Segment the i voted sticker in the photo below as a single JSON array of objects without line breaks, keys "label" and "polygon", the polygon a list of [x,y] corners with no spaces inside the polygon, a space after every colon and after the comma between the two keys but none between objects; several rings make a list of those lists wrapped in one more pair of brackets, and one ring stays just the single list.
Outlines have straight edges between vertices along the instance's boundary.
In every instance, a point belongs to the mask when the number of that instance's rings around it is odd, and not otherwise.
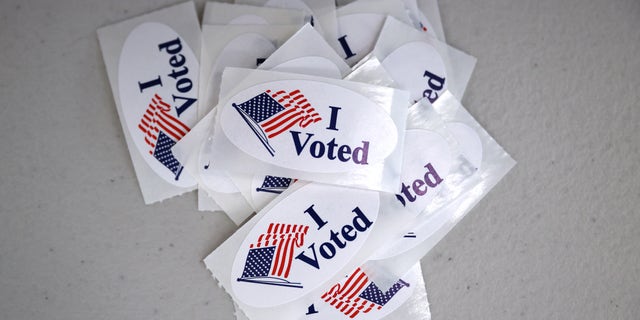
[{"label": "i voted sticker", "polygon": [[233,263],[231,276],[233,292],[236,298],[248,305],[255,307],[273,307],[295,300],[321,285],[347,264],[363,245],[371,233],[378,216],[379,206],[379,196],[377,192],[343,187],[329,187],[319,184],[308,184],[293,192],[286,198],[274,206],[255,224],[242,243]]},{"label": "i voted sticker", "polygon": [[[260,84],[241,91],[227,101],[221,112],[220,124],[225,135],[237,147],[250,156],[277,166],[308,172],[331,173],[347,172],[383,162],[394,151],[398,138],[395,123],[384,109],[363,95],[334,84],[309,80],[282,80]],[[361,121],[366,114],[366,121]]]},{"label": "i voted sticker", "polygon": [[446,72],[445,64],[435,47],[425,42],[419,41],[415,41],[404,44],[389,54],[382,62],[383,67],[397,84],[401,88],[409,91],[412,101],[418,101],[424,97],[432,103],[436,101],[440,94],[447,89]]},{"label": "i voted sticker", "polygon": [[199,66],[196,56],[186,42],[172,29],[163,23],[149,22],[138,26],[129,34],[121,51],[119,65],[119,96],[127,129],[137,149],[154,172],[168,182],[180,187],[187,187],[195,184],[195,180],[183,171],[183,167],[170,151],[174,144],[184,136],[197,121],[196,103],[198,94],[197,83]]},{"label": "i voted sticker", "polygon": [[338,283],[334,284],[329,290],[323,293],[318,301],[310,306],[305,316],[315,316],[307,319],[323,319],[323,320],[348,318],[353,319],[380,319],[397,309],[410,298],[413,293],[415,286],[419,281],[417,273],[409,273],[410,278],[404,279],[399,279],[389,288],[384,291],[379,288],[367,275],[360,267]]}]

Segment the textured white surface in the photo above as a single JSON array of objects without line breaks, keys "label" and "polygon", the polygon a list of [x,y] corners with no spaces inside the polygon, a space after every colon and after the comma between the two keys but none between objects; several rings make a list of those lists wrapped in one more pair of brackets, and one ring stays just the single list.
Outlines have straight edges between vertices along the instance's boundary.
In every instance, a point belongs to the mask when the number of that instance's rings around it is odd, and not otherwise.
[{"label": "textured white surface", "polygon": [[[440,2],[447,41],[479,58],[464,101],[470,111],[520,163],[423,261],[434,319],[637,319],[640,310],[640,93],[640,2],[632,0],[594,1],[508,0],[444,0]],[[233,319],[233,306],[199,261],[233,231],[233,224],[221,214],[198,213],[194,193],[145,207],[124,142],[94,31],[99,27],[175,3],[161,0],[138,2],[62,1],[3,1],[0,5],[0,214],[0,319]]]}]

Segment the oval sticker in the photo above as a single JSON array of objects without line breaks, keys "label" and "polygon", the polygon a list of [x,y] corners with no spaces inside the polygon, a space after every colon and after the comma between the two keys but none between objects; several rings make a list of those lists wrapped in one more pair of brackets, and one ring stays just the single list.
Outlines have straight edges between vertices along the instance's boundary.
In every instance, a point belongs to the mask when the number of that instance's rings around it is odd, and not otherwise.
[{"label": "oval sticker", "polygon": [[359,250],[366,241],[377,218],[379,207],[379,196],[377,192],[318,184],[308,184],[293,192],[286,198],[271,208],[253,227],[241,245],[233,263],[231,276],[234,295],[245,304],[255,307],[269,307],[281,305],[294,300],[317,288],[342,269]]},{"label": "oval sticker", "polygon": [[172,28],[160,23],[150,22],[141,24],[131,31],[126,40],[121,51],[118,72],[119,96],[127,129],[136,147],[145,161],[158,175],[171,184],[181,187],[187,187],[196,184],[195,179],[183,172],[183,167],[174,156],[171,149],[190,129],[197,120],[197,109],[198,86],[197,82],[199,66],[196,56],[186,42]]},{"label": "oval sticker", "polygon": [[435,47],[425,42],[419,41],[413,41],[405,44],[393,51],[382,61],[382,65],[392,78],[401,88],[409,91],[412,100],[417,101],[424,97],[433,103],[447,87],[446,76],[447,76],[444,62]]},{"label": "oval sticker", "polygon": [[375,103],[364,96],[355,92],[333,84],[308,80],[283,80],[264,83],[251,87],[240,92],[227,101],[222,110],[220,122],[224,133],[232,143],[245,153],[263,161],[282,167],[309,172],[332,173],[347,172],[367,166],[382,163],[394,150],[398,139],[396,126],[387,112]]}]

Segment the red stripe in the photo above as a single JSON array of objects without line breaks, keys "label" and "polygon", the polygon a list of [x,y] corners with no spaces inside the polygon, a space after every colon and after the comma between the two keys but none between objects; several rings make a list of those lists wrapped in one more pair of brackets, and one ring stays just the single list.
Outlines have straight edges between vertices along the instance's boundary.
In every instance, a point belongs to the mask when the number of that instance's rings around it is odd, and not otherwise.
[{"label": "red stripe", "polygon": [[282,126],[280,130],[276,132],[272,133],[268,135],[268,138],[272,138],[288,130],[295,125],[301,122],[299,118],[296,118],[288,124],[284,126]]},{"label": "red stripe", "polygon": [[263,234],[261,234],[258,238],[256,246],[259,247],[261,246],[262,239],[263,239],[265,235]]},{"label": "red stripe", "polygon": [[269,246],[271,239],[271,234],[266,234],[264,241],[264,245],[262,246]]},{"label": "red stripe", "polygon": [[320,118],[308,117],[310,118],[305,119],[302,121],[300,126],[303,128],[305,128],[309,125],[313,123],[317,122],[321,120]]},{"label": "red stripe", "polygon": [[157,119],[162,120],[158,122],[166,127],[170,127],[173,134],[173,135],[176,140],[180,140],[188,131],[185,132],[178,127],[171,121],[165,117],[166,113],[160,112],[156,114],[158,115]]},{"label": "red stripe", "polygon": [[363,305],[363,307],[367,307],[367,309],[362,310],[363,313],[367,313],[372,310],[375,305],[374,303],[371,303],[368,307]]},{"label": "red stripe", "polygon": [[166,116],[170,119],[175,122],[177,126],[182,127],[182,130],[186,131],[184,132],[189,132],[190,130],[190,128],[183,123],[178,119],[174,117],[171,114],[164,112],[161,113]]},{"label": "red stripe", "polygon": [[280,128],[287,123],[293,119],[295,119],[296,122],[300,120],[297,119],[302,119],[302,112],[290,112],[286,114],[286,117],[281,117],[278,122],[275,123],[269,126],[263,126],[261,125],[265,130],[268,133],[272,131]]},{"label": "red stripe", "polygon": [[147,137],[143,138],[145,139],[145,142],[153,148],[156,146],[151,142],[149,141]]},{"label": "red stripe", "polygon": [[272,275],[278,275],[280,267],[284,260],[283,257],[283,249],[286,245],[286,243],[283,238],[283,235],[280,235],[280,237],[278,237],[279,243],[277,247],[276,253],[272,270]]},{"label": "red stripe", "polygon": [[280,246],[281,250],[280,255],[280,262],[278,266],[277,273],[278,276],[282,276],[288,264],[290,259],[288,258],[290,257],[289,253],[291,250],[291,256],[293,247],[292,246],[291,235],[289,234],[287,235],[282,235],[281,239],[284,243]]},{"label": "red stripe", "polygon": [[[163,106],[168,108],[170,110],[171,108],[172,107],[161,99],[159,99],[158,103]],[[167,109],[166,111],[168,111]]]},{"label": "red stripe", "polygon": [[152,139],[154,140],[152,141],[157,141],[157,136],[152,133],[151,131],[147,131],[146,134],[147,132],[147,136],[151,138]]},{"label": "red stripe", "polygon": [[163,123],[159,122],[158,125],[164,132],[172,137],[177,140],[179,140],[179,135],[175,134],[177,133],[172,132],[170,128],[165,126],[165,123]]},{"label": "red stripe", "polygon": [[358,283],[356,288],[355,285],[352,289],[351,293],[349,296],[350,300],[352,298],[360,292],[366,285],[368,281],[368,277],[363,273],[362,273],[358,280]]},{"label": "red stripe", "polygon": [[279,121],[282,117],[284,117],[289,114],[297,111],[293,108],[289,108],[277,114],[265,122],[261,123],[261,125],[263,128],[269,126],[275,122]]},{"label": "red stripe", "polygon": [[285,265],[284,274],[284,278],[288,278],[290,271],[292,263],[291,263],[293,259],[294,249],[295,247],[299,247],[299,245],[297,245],[297,233],[295,237],[291,242],[291,246],[290,246],[288,251],[287,252],[289,258],[287,260],[288,263]]},{"label": "red stripe", "polygon": [[282,90],[278,91],[276,93],[272,94],[272,96],[275,100],[279,95],[286,93],[286,91]]},{"label": "red stripe", "polygon": [[281,255],[282,245],[278,245],[277,247],[276,245],[276,249],[272,265],[271,270],[271,275],[277,276],[278,270],[279,265],[281,261]]}]

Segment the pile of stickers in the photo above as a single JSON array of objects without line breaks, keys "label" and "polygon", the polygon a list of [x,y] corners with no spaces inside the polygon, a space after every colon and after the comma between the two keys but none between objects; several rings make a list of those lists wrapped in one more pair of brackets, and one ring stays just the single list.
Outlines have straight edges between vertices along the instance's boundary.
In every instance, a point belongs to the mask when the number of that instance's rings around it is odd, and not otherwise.
[{"label": "pile of stickers", "polygon": [[516,164],[459,103],[476,62],[474,58],[446,44],[436,1],[386,0],[237,0],[235,4],[207,2],[200,24],[194,3],[186,2],[99,29],[98,36],[117,109],[145,203],[152,203],[198,189],[198,209],[226,213],[240,228],[204,260],[205,266],[235,302],[237,319],[431,319],[419,260]]}]

